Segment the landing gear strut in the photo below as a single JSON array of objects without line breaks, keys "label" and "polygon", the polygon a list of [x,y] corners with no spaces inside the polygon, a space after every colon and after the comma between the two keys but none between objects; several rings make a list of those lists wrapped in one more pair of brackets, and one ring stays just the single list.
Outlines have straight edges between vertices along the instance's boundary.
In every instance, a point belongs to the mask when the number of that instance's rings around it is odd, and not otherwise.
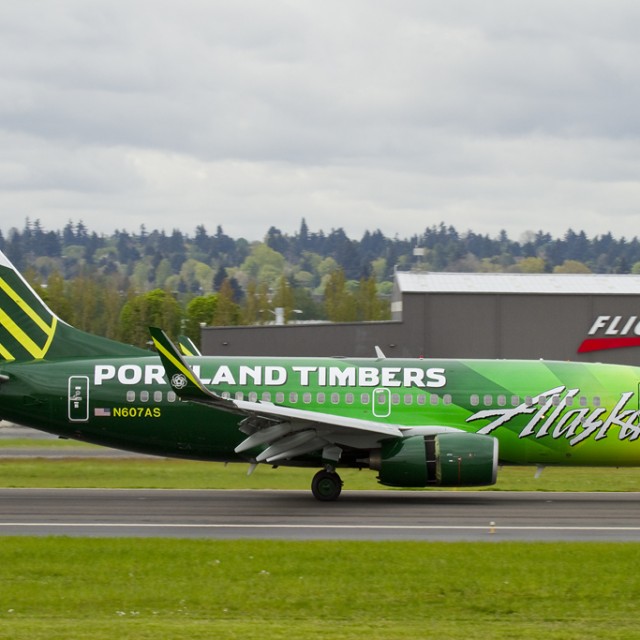
[{"label": "landing gear strut", "polygon": [[315,474],[311,487],[313,495],[318,501],[335,501],[340,495],[343,483],[340,477],[335,471],[325,470],[323,469]]}]

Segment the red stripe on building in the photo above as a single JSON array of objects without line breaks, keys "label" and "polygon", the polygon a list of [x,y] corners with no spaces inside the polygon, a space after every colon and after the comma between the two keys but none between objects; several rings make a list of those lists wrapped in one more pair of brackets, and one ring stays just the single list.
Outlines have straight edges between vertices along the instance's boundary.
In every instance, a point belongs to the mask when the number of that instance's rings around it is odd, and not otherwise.
[{"label": "red stripe on building", "polygon": [[615,338],[599,338],[585,339],[580,346],[577,353],[585,353],[589,352],[640,346],[640,337],[619,337]]}]

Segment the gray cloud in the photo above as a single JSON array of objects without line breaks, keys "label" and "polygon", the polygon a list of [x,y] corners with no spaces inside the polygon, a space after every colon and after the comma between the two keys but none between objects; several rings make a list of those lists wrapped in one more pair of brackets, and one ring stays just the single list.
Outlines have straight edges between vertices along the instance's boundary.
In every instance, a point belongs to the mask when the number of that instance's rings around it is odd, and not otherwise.
[{"label": "gray cloud", "polygon": [[493,235],[503,228],[515,236],[527,229],[545,229],[559,235],[570,227],[595,233],[635,236],[634,218],[639,202],[639,78],[637,27],[640,9],[634,2],[598,0],[524,3],[517,0],[451,1],[260,2],[247,0],[232,3],[189,0],[180,3],[66,0],[38,5],[38,14],[29,3],[7,2],[0,7],[0,202],[3,230],[37,216],[48,229],[81,217],[88,226],[102,231],[146,225],[192,231],[197,224],[222,225],[228,233],[259,239],[272,223],[293,232],[304,215],[312,229],[343,226],[352,236],[377,227],[389,234],[409,235],[441,221]]}]

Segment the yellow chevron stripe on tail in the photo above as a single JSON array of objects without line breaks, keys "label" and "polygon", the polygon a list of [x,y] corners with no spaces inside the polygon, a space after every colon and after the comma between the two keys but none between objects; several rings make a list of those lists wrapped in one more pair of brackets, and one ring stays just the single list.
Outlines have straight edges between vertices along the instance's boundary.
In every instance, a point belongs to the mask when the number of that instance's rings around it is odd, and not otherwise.
[{"label": "yellow chevron stripe on tail", "polygon": [[72,327],[60,319],[45,303],[2,252],[0,252],[0,360],[9,361],[21,361],[68,357],[95,356],[122,356],[149,355],[148,351],[89,334]]},{"label": "yellow chevron stripe on tail", "polygon": [[0,356],[5,360],[43,359],[47,353],[55,335],[58,319],[7,259],[4,255],[0,253]]}]

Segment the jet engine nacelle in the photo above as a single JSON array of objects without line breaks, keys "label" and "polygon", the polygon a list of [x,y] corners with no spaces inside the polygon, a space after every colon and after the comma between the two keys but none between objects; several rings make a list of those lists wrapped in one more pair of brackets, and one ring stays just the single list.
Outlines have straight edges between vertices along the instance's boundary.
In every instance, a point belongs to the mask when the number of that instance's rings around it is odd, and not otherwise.
[{"label": "jet engine nacelle", "polygon": [[434,436],[411,436],[407,438],[385,441],[379,450],[371,453],[370,464],[371,468],[379,471],[378,479],[381,484],[400,487],[421,487],[434,486],[453,487],[486,486],[494,484],[497,478],[498,452],[498,441],[494,437],[462,432],[440,433]]}]

